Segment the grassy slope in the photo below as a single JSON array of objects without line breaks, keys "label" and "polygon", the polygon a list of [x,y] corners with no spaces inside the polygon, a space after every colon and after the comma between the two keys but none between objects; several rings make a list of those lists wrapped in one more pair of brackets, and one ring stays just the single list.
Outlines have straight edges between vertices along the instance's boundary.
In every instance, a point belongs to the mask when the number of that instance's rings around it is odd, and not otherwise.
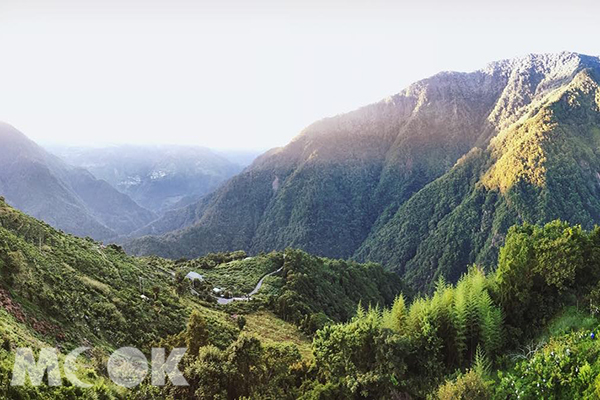
[{"label": "grassy slope", "polygon": [[295,344],[304,358],[308,359],[312,358],[311,340],[295,326],[280,319],[272,313],[267,311],[260,311],[247,316],[247,324],[244,330],[248,333],[253,334],[260,338],[265,344],[274,343],[288,342]]},{"label": "grassy slope", "polygon": [[201,274],[212,284],[230,292],[235,296],[241,296],[247,294],[253,290],[260,279],[265,275],[278,269],[279,263],[272,257],[263,255],[243,260],[236,260],[226,263],[221,264],[211,269],[196,269],[195,271]]}]

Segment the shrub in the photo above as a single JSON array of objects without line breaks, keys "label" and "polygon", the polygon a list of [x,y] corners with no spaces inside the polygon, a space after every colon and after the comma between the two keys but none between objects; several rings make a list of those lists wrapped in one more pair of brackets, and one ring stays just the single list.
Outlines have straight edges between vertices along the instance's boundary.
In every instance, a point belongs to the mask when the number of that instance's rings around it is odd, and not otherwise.
[{"label": "shrub", "polygon": [[236,321],[239,329],[242,330],[243,330],[247,322],[245,317],[241,315],[237,317]]},{"label": "shrub", "polygon": [[489,385],[481,376],[472,370],[470,370],[465,374],[460,376],[454,381],[448,381],[438,389],[437,396],[438,400],[483,400],[491,398],[491,393]]}]

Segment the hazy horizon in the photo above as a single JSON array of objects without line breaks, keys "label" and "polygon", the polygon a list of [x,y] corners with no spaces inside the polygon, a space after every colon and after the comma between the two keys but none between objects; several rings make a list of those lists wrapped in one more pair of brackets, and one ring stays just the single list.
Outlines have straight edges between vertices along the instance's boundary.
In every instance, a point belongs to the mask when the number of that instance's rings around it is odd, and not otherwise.
[{"label": "hazy horizon", "polygon": [[272,148],[245,148],[211,147],[200,144],[190,143],[191,144],[181,143],[148,143],[142,142],[138,143],[122,142],[90,142],[75,144],[64,142],[56,142],[42,138],[36,141],[36,143],[52,153],[53,152],[79,150],[98,149],[126,147],[139,148],[171,148],[175,149],[180,148],[195,148],[208,150],[216,154],[226,153],[237,154],[255,154],[259,155],[271,149]]},{"label": "hazy horizon", "polygon": [[558,1],[505,2],[487,5],[472,1],[443,2],[439,1],[409,2],[338,0],[325,2],[221,1],[144,1],[5,0],[0,3],[0,49],[6,61],[0,65],[0,82],[4,90],[0,99],[0,118],[40,143],[60,145],[159,144],[197,145],[217,149],[251,149],[257,151],[284,145],[308,125],[321,118],[347,112],[397,93],[411,83],[442,71],[473,71],[492,61],[535,53],[570,51],[593,55],[600,55],[600,45],[595,42],[595,16],[600,4],[581,0],[566,5]]}]

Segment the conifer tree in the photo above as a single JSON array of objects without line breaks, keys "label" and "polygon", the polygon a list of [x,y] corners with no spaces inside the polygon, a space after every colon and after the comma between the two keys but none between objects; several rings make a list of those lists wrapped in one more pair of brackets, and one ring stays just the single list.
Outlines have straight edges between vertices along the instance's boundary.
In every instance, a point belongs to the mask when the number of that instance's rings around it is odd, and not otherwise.
[{"label": "conifer tree", "polygon": [[407,311],[404,297],[401,293],[395,300],[391,309],[389,310],[384,310],[382,317],[384,327],[391,329],[400,334],[404,334],[406,331],[406,325]]}]

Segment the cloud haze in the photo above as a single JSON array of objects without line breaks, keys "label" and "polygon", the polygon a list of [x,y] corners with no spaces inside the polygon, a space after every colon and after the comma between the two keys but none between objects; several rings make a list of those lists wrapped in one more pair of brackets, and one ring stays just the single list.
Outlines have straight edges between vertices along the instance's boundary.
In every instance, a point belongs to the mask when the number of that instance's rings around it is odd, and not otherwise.
[{"label": "cloud haze", "polygon": [[410,83],[442,70],[474,70],[492,60],[537,52],[575,51],[597,55],[600,51],[595,33],[600,6],[591,1],[508,1],[492,3],[477,1],[291,1],[109,1],[1,0],[0,5],[0,119],[11,123],[37,141],[67,143],[163,143],[196,144],[224,148],[266,148],[283,144],[316,119],[350,110],[397,92]]}]

